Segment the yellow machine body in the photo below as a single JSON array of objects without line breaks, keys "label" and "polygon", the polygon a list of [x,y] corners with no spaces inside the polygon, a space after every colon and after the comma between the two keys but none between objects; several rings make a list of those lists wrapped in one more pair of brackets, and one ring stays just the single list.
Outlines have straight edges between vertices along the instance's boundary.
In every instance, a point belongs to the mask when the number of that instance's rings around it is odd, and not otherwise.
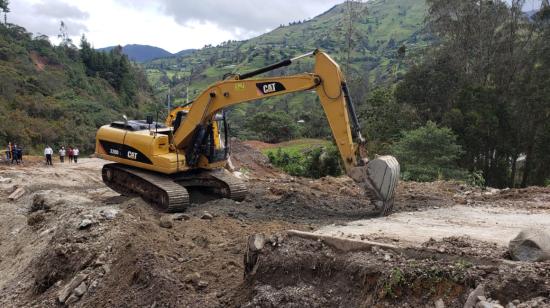
[{"label": "yellow machine body", "polygon": [[[132,121],[118,122],[103,126],[98,130],[96,138],[96,153],[98,157],[125,165],[168,175],[183,173],[199,169],[210,170],[224,168],[228,158],[227,139],[222,133],[224,122],[219,119],[223,117],[223,110],[233,105],[280,95],[303,91],[315,91],[329,123],[333,136],[344,163],[347,174],[358,181],[367,182],[366,186],[374,200],[393,203],[393,195],[399,174],[399,167],[396,160],[391,157],[379,164],[373,164],[371,169],[366,167],[365,141],[362,137],[353,105],[347,91],[345,79],[337,63],[325,53],[317,50],[311,53],[251,72],[214,83],[206,89],[188,106],[174,108],[167,117],[164,125],[142,121]],[[281,77],[249,78],[289,64],[304,56],[313,56],[315,60],[314,72]]]}]

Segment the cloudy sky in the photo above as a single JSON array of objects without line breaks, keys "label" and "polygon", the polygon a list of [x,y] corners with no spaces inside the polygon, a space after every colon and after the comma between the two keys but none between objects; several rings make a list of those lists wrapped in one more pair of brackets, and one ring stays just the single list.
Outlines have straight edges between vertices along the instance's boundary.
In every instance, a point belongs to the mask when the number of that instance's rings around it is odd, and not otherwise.
[{"label": "cloudy sky", "polygon": [[59,33],[59,24],[62,19],[67,26],[69,35],[78,43],[80,35],[85,34],[96,48],[120,44],[123,45],[132,43],[153,45],[174,52],[190,48],[199,48],[207,44],[217,44],[230,39],[246,39],[292,21],[314,17],[344,0],[284,0],[272,1],[250,0],[75,0],[11,0],[10,5],[11,12],[8,16],[8,21],[25,27],[28,31],[49,35],[53,42]]},{"label": "cloudy sky", "polygon": [[[301,20],[313,17],[325,11],[344,0],[282,0],[272,1],[250,0],[71,0],[10,0],[11,13],[7,16],[10,22],[24,26],[29,31],[50,36],[52,42],[57,43],[60,21],[64,21],[74,41],[78,42],[81,35],[85,34],[90,42],[97,48],[114,45],[137,44],[146,44],[160,47],[172,52],[190,48],[200,48],[207,44],[215,45],[227,40],[239,40],[252,37],[292,21]],[[526,0],[525,10],[532,10],[540,5],[540,0]]]}]

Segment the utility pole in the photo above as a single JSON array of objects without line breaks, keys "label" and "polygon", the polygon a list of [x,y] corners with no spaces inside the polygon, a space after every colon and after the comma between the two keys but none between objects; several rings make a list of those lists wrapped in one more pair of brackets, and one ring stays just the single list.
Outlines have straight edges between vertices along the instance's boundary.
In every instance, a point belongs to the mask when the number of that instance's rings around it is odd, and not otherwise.
[{"label": "utility pole", "polygon": [[170,86],[169,86],[167,98],[167,103],[168,113],[166,114],[170,114],[171,108],[171,93],[170,95],[171,90]]}]

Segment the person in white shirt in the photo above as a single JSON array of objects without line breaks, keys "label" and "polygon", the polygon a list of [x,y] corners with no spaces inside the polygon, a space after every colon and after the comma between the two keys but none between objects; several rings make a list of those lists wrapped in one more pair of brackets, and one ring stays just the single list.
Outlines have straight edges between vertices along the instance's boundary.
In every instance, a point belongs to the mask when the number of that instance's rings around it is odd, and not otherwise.
[{"label": "person in white shirt", "polygon": [[60,162],[63,163],[64,163],[64,159],[66,154],[66,151],[64,147],[61,147],[61,149],[59,151]]},{"label": "person in white shirt", "polygon": [[49,165],[53,165],[52,161],[53,149],[49,146],[47,145],[44,151],[44,154],[46,158],[46,164]]},{"label": "person in white shirt", "polygon": [[76,146],[73,150],[73,157],[74,163],[77,163],[78,158],[79,154],[79,150]]}]

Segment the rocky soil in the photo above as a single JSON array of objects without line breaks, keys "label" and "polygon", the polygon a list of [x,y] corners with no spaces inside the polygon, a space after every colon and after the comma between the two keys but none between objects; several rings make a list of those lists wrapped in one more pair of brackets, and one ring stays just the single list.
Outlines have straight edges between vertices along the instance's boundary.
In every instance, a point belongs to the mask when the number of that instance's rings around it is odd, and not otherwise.
[{"label": "rocky soil", "polygon": [[[357,220],[379,221],[359,187],[346,177],[315,180],[291,177],[273,169],[259,152],[244,143],[233,145],[233,162],[250,186],[250,194],[244,202],[221,199],[193,205],[183,214],[161,215],[140,199],[120,196],[103,185],[100,174],[101,166],[106,162],[96,159],[83,159],[77,164],[55,164],[48,168],[39,160],[28,160],[23,166],[0,165],[0,306],[5,307],[223,307],[231,306],[260,307],[392,306],[413,307],[462,307],[473,290],[482,284],[485,292],[473,304],[512,305],[519,307],[544,307],[549,305],[550,262],[526,263],[508,261],[505,247],[465,237],[435,238],[419,245],[413,250],[395,250],[377,247],[345,252],[319,241],[288,235],[285,230],[315,231],[326,225],[344,225]],[[550,188],[530,188],[522,190],[484,191],[449,182],[421,183],[406,182],[399,186],[395,212],[411,214],[463,205],[474,207],[479,205],[549,214]],[[248,237],[253,234],[265,234],[268,241],[253,263],[245,255],[249,256]],[[399,247],[400,236],[379,234],[355,240],[376,241]],[[10,199],[17,190],[19,198]]]}]

